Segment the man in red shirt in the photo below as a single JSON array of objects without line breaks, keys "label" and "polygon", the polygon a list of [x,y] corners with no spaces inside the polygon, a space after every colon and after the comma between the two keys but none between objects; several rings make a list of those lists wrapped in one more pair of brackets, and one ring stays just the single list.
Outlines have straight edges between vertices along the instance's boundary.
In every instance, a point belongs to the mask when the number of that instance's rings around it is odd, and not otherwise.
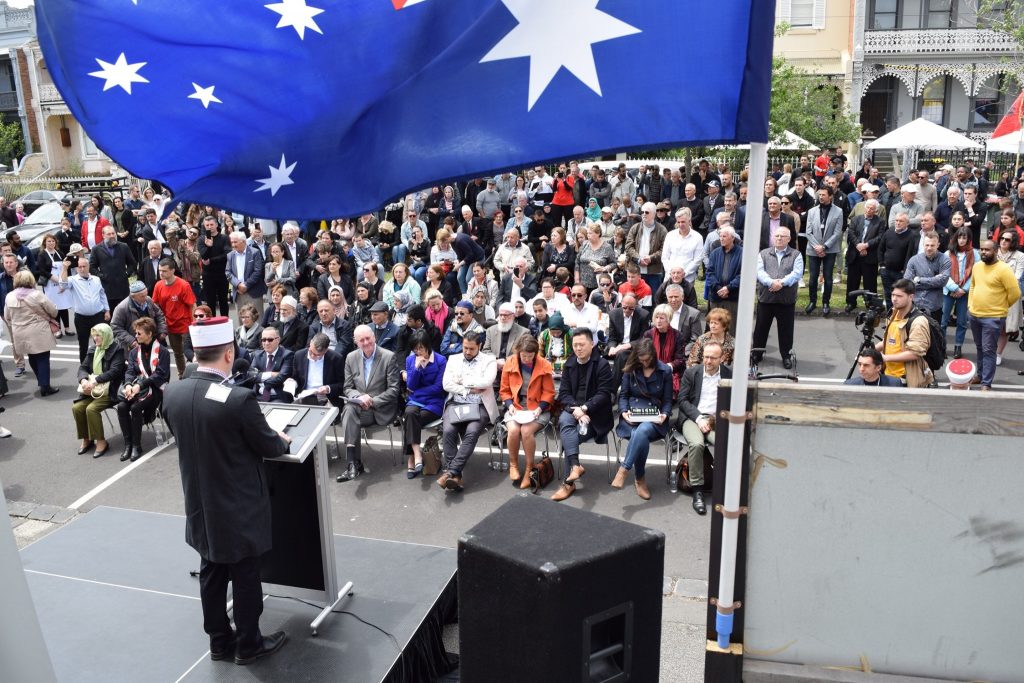
[{"label": "man in red shirt", "polygon": [[165,258],[159,264],[158,268],[160,279],[155,285],[152,297],[154,302],[164,313],[167,323],[168,339],[172,347],[179,379],[183,377],[186,361],[184,353],[184,335],[189,333],[189,327],[192,322],[196,300],[190,284],[184,280],[175,276],[175,263],[171,258]]},{"label": "man in red shirt", "polygon": [[626,267],[627,277],[627,281],[618,287],[620,295],[633,294],[641,306],[649,309],[653,304],[652,291],[649,285],[642,279],[639,267],[633,263]]}]

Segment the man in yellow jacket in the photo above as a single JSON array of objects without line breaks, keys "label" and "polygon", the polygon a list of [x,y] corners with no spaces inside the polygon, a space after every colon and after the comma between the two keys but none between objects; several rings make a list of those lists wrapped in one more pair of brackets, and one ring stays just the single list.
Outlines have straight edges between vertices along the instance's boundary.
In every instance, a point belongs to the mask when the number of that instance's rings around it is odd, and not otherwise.
[{"label": "man in yellow jacket", "polygon": [[1005,319],[1011,306],[1020,305],[1021,291],[1010,267],[997,258],[995,242],[986,239],[980,246],[981,262],[974,265],[968,303],[972,333],[976,344],[981,390],[990,390],[995,374],[998,339],[1005,326]]}]

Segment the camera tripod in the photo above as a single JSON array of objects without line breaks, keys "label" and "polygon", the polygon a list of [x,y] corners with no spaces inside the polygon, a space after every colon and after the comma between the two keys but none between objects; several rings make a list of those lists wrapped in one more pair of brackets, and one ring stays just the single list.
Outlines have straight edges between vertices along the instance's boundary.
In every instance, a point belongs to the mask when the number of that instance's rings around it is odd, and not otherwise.
[{"label": "camera tripod", "polygon": [[879,340],[874,333],[874,327],[865,327],[861,329],[863,337],[862,342],[856,354],[846,377],[847,381],[851,378],[857,368],[860,355],[866,350],[874,349],[876,340]]}]

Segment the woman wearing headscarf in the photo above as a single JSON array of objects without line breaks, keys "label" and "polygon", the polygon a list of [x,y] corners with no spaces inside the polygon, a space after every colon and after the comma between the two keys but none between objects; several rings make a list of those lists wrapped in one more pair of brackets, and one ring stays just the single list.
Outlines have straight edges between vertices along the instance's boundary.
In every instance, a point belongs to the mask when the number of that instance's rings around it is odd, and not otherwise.
[{"label": "woman wearing headscarf", "polygon": [[78,455],[84,454],[95,447],[94,459],[107,453],[109,446],[104,434],[102,412],[112,404],[109,387],[120,387],[125,371],[125,358],[123,348],[114,342],[113,330],[107,323],[99,323],[89,331],[95,346],[90,348],[78,370],[79,390],[81,396],[71,405],[78,437],[81,441]]},{"label": "woman wearing headscarf", "polygon": [[29,363],[36,377],[41,396],[47,396],[57,393],[58,389],[50,385],[50,351],[56,348],[53,328],[59,329],[57,322],[57,308],[36,286],[35,276],[27,269],[15,273],[13,280],[14,290],[8,293],[5,300],[4,317],[14,348],[14,353],[28,357]]},{"label": "woman wearing headscarf", "polygon": [[547,327],[539,333],[539,343],[541,356],[552,364],[555,372],[560,372],[565,362],[572,353],[571,344],[571,330],[565,322],[561,313],[556,311],[549,316]]},{"label": "woman wearing headscarf", "polygon": [[399,328],[407,323],[408,310],[414,301],[411,295],[408,291],[402,290],[394,293],[392,305],[393,312],[392,321]]},{"label": "woman wearing headscarf", "polygon": [[124,447],[119,461],[137,461],[143,454],[141,439],[144,422],[153,420],[153,415],[161,403],[163,387],[170,379],[170,355],[165,346],[161,345],[156,337],[156,325],[152,318],[142,316],[132,324],[137,345],[131,350],[123,385],[118,393],[117,414],[124,442]]},{"label": "woman wearing headscarf", "polygon": [[586,216],[590,222],[600,222],[601,218],[601,208],[596,198],[591,197],[588,201],[586,212]]},{"label": "woman wearing headscarf", "polygon": [[361,280],[356,286],[355,290],[356,298],[352,303],[349,312],[348,319],[353,328],[360,325],[370,324],[371,319],[369,310],[375,301],[371,295],[371,288],[369,284]]}]

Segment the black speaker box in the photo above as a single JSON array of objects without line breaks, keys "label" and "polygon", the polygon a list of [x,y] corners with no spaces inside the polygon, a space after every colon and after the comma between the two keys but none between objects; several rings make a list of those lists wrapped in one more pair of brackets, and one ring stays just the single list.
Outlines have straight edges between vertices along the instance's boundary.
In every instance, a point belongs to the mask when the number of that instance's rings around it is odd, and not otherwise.
[{"label": "black speaker box", "polygon": [[460,679],[464,682],[589,683],[656,682],[659,674],[664,556],[664,536],[661,532],[525,494],[512,498],[459,539],[458,554]]}]

